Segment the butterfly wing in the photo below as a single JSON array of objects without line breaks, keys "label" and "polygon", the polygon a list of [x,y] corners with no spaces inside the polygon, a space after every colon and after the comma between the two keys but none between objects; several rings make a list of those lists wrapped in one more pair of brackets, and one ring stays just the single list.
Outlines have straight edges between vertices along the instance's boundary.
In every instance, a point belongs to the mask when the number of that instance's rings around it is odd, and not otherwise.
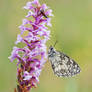
[{"label": "butterfly wing", "polygon": [[50,59],[51,63],[53,71],[54,71],[54,74],[60,77],[70,77],[80,73],[80,68],[78,64],[73,60],[69,57],[63,53],[57,51],[56,53],[58,54],[54,55],[56,56],[51,59],[50,57]]}]

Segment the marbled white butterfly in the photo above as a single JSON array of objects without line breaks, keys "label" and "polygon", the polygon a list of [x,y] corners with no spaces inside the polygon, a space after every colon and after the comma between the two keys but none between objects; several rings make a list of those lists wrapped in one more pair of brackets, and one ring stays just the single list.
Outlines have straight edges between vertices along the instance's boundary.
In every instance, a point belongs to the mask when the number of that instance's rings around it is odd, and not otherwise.
[{"label": "marbled white butterfly", "polygon": [[52,68],[54,72],[54,74],[58,76],[59,77],[71,77],[75,75],[80,73],[80,69],[81,70],[79,66],[75,61],[65,54],[61,52],[55,50],[54,47],[50,46],[48,53],[48,57],[50,62],[51,62]]}]

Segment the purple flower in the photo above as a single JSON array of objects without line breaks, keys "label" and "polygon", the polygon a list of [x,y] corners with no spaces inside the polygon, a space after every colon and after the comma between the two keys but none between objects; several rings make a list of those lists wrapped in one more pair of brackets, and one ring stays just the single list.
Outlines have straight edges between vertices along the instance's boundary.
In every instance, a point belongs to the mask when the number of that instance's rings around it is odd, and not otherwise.
[{"label": "purple flower", "polygon": [[22,38],[23,39],[20,34],[18,34],[17,39],[18,40],[14,43],[17,44],[19,43],[22,42]]},{"label": "purple flower", "polygon": [[[40,5],[39,1],[37,0],[35,0],[31,2],[28,2],[24,8],[25,9],[29,10],[27,16],[25,17],[29,19],[23,19],[22,24],[23,25],[19,26],[21,32],[17,37],[17,41],[15,42],[16,46],[18,43],[22,43],[24,47],[20,48],[21,47],[14,47],[10,57],[8,58],[12,61],[14,61],[14,59],[17,59],[17,72],[18,84],[17,86],[18,92],[20,92],[19,90],[21,90],[21,92],[27,92],[33,87],[37,87],[36,86],[39,81],[40,72],[41,72],[45,62],[46,62],[47,58],[47,54],[46,45],[47,40],[50,38],[50,32],[47,26],[51,26],[51,22],[50,24],[51,18],[47,18],[50,16],[53,16],[52,11],[46,4]],[[30,20],[32,18],[35,20]]]},{"label": "purple flower", "polygon": [[29,72],[25,71],[24,74],[24,79],[22,80],[29,80],[33,77],[32,76]]}]

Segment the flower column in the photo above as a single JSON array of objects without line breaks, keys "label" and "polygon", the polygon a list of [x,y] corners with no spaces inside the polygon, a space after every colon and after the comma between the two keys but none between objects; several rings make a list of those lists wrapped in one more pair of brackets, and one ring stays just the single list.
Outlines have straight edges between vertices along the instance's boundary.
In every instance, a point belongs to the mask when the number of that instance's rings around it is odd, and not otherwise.
[{"label": "flower column", "polygon": [[21,30],[21,34],[18,34],[17,38],[17,42],[16,40],[15,44],[22,43],[24,47],[20,48],[15,46],[14,48],[13,46],[13,50],[10,57],[8,58],[12,61],[14,61],[14,59],[17,59],[17,83],[18,81],[17,87],[17,91],[15,88],[15,92],[29,92],[30,89],[36,86],[39,81],[39,76],[45,62],[46,62],[47,58],[46,49],[46,45],[45,45],[47,40],[48,40],[50,36],[50,32],[47,27],[47,26],[51,26],[50,20],[52,19],[47,17],[53,16],[52,11],[53,10],[49,9],[50,8],[45,5],[47,4],[40,5],[40,4],[38,0],[35,0],[31,2],[28,2],[24,8],[28,10],[28,14],[24,20],[23,18],[23,22],[21,26],[19,26],[20,30]]}]

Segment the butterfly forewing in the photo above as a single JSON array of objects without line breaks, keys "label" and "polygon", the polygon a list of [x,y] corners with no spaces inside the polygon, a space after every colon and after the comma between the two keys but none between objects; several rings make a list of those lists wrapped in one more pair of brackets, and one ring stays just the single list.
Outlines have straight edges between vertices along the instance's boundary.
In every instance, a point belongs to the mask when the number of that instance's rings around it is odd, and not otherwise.
[{"label": "butterfly forewing", "polygon": [[51,49],[51,46],[48,53],[48,57],[51,63],[53,71],[54,71],[54,74],[60,77],[70,77],[75,75],[79,73],[80,73],[80,68],[76,62],[69,57],[63,53],[55,50],[54,50],[53,46]]}]

